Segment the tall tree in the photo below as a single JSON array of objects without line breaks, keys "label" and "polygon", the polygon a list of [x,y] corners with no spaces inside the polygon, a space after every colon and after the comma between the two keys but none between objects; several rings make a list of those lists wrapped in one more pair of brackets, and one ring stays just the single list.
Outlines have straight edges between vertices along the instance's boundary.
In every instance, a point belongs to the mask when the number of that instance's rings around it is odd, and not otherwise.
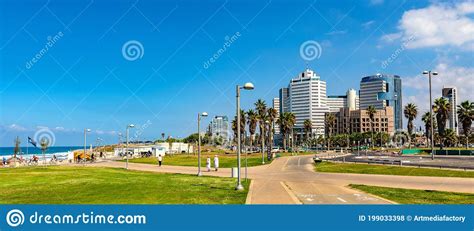
[{"label": "tall tree", "polygon": [[272,108],[268,108],[267,111],[267,115],[268,119],[270,122],[268,130],[269,132],[269,145],[272,145],[273,143],[273,139],[275,131],[274,128],[274,123],[277,119],[277,114],[278,114],[276,109]]},{"label": "tall tree", "polygon": [[374,130],[374,118],[377,111],[373,105],[371,105],[367,108],[366,113],[369,116],[371,128],[371,139],[372,147],[374,147],[374,140],[373,136]]},{"label": "tall tree", "polygon": [[247,114],[247,121],[249,129],[250,137],[250,146],[253,146],[253,141],[256,130],[258,120],[258,116],[256,112],[254,110],[250,109],[251,110],[248,110],[246,114]]},{"label": "tall tree", "polygon": [[413,121],[417,116],[418,113],[416,105],[412,103],[410,103],[406,105],[404,109],[404,115],[408,120],[407,128],[410,140],[409,142],[409,146],[411,149],[411,142],[413,130]]},{"label": "tall tree", "polygon": [[265,101],[261,100],[263,99],[258,99],[255,105],[259,120],[259,127],[260,137],[261,147],[261,151],[264,152],[264,148],[265,128],[265,122],[267,119],[267,109]]},{"label": "tall tree", "polygon": [[325,116],[325,124],[328,137],[327,136],[328,151],[330,148],[330,140],[332,135],[333,129],[335,125],[336,119],[335,115],[332,113],[326,113]]},{"label": "tall tree", "polygon": [[312,123],[310,119],[306,119],[303,124],[305,133],[305,138],[307,142],[310,138],[310,134],[312,133]]},{"label": "tall tree", "polygon": [[[425,128],[425,134],[427,139],[427,143],[432,137],[431,130],[431,125],[433,117],[431,116],[430,112],[427,112],[422,115],[422,121],[424,122]],[[436,123],[432,124],[435,125]]]},{"label": "tall tree", "polygon": [[237,124],[236,115],[232,121],[232,129],[234,136],[234,141],[237,142],[237,135],[238,137],[237,132]]},{"label": "tall tree", "polygon": [[434,105],[433,106],[433,110],[435,114],[436,112],[436,120],[438,127],[438,132],[440,136],[441,142],[439,143],[445,143],[441,141],[444,139],[446,124],[447,119],[448,121],[450,108],[451,106],[449,102],[446,98],[440,97],[442,98],[435,99]]},{"label": "tall tree", "polygon": [[461,105],[457,105],[457,113],[459,122],[460,122],[463,129],[463,133],[466,138],[466,149],[468,146],[468,142],[470,134],[470,129],[472,125],[472,121],[474,120],[474,102],[471,102],[467,100],[462,102],[461,101]]},{"label": "tall tree", "polygon": [[283,146],[286,151],[287,149],[287,141],[288,137],[291,132],[296,121],[296,118],[294,114],[290,112],[286,112],[282,114],[278,120],[278,121],[280,128],[281,131],[283,135]]}]

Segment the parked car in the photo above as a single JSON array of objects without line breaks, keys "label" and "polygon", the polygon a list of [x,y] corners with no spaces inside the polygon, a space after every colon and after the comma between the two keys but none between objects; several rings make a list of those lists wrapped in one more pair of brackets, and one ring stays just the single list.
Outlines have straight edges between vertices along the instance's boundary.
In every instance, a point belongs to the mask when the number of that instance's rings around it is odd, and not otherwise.
[{"label": "parked car", "polygon": [[315,163],[319,163],[323,161],[319,158],[319,157],[315,155],[313,158],[313,160]]}]

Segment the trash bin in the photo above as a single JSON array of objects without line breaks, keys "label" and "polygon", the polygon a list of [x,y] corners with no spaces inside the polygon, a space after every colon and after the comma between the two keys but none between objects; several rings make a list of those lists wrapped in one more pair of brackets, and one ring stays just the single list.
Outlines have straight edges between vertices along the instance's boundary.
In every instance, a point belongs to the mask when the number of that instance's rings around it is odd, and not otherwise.
[{"label": "trash bin", "polygon": [[237,178],[238,176],[238,171],[237,173],[238,168],[234,167],[233,166],[231,173],[231,177],[233,178]]}]

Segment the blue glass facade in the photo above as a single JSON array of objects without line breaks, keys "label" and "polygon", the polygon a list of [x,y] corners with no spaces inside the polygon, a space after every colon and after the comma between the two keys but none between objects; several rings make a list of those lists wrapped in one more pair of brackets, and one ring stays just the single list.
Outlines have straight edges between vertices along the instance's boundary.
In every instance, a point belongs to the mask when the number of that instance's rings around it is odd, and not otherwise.
[{"label": "blue glass facade", "polygon": [[[380,102],[380,101],[384,101],[385,106],[390,106],[394,108],[394,125],[396,130],[400,130],[403,129],[402,118],[403,120],[402,97],[402,84],[400,76],[396,75],[377,74],[377,75],[363,77],[360,83],[361,87],[360,95],[376,94],[376,100]],[[378,83],[375,85],[381,84],[385,84],[385,86],[379,86],[385,90],[371,92],[372,90],[367,89],[362,86],[374,83]],[[361,105],[364,105],[363,98],[361,98]],[[366,91],[368,92],[361,92]]]}]

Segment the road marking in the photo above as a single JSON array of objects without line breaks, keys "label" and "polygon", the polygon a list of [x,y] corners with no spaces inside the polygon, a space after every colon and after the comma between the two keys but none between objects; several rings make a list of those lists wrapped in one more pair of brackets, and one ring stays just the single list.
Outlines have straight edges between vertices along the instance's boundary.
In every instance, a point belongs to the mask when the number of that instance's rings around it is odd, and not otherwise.
[{"label": "road marking", "polygon": [[339,197],[337,197],[338,200],[344,203],[346,203],[348,202],[343,199]]},{"label": "road marking", "polygon": [[289,195],[291,199],[292,199],[295,204],[303,204],[295,195],[284,182],[280,181],[280,183],[285,190]]}]

